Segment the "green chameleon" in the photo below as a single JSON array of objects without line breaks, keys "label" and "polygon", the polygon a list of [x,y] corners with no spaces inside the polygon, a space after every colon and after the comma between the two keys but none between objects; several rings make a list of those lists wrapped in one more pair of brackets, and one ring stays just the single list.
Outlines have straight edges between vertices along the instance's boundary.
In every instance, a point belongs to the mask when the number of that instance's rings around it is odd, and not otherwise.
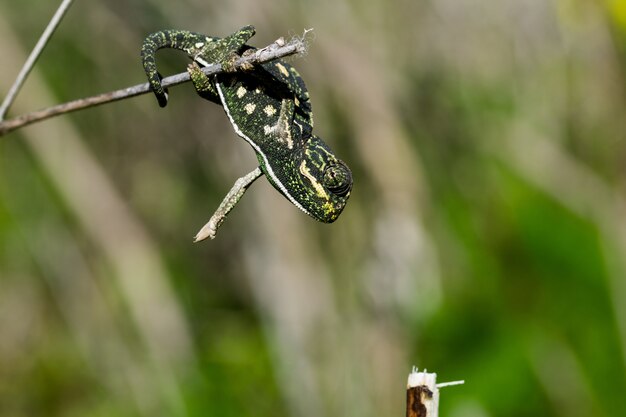
[{"label": "green chameleon", "polygon": [[[256,49],[245,44],[255,33],[253,26],[247,26],[224,38],[211,37],[193,32],[177,30],[166,30],[153,33],[146,38],[141,49],[142,62],[150,84],[161,107],[167,106],[168,92],[161,86],[161,77],[156,68],[155,53],[159,48],[172,48],[184,51],[193,61],[187,68],[197,92],[200,96],[222,106],[237,134],[250,144],[256,153],[259,165],[255,170],[237,180],[214,215],[195,237],[196,242],[208,237],[214,238],[218,228],[249,186],[259,177],[264,174],[271,184],[294,205],[305,213],[319,221],[329,223],[336,220],[346,205],[352,188],[352,173],[344,162],[338,159],[322,139],[312,133],[313,122],[310,98],[304,82],[296,70],[286,62],[279,60],[249,67],[242,71],[233,71],[233,63],[237,57]],[[225,72],[210,77],[204,74],[198,65],[206,66],[215,63],[221,64]]]}]

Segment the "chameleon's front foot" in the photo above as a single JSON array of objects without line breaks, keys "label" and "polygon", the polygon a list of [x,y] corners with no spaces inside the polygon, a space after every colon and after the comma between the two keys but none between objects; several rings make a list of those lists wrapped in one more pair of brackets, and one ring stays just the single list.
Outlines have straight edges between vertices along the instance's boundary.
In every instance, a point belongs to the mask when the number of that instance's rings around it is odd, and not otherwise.
[{"label": "chameleon's front foot", "polygon": [[194,237],[194,243],[199,242],[208,238],[213,239],[216,237],[217,230],[225,220],[230,211],[232,210],[252,183],[263,174],[259,166],[256,169],[244,176],[238,179],[225,197],[216,211],[210,219]]}]

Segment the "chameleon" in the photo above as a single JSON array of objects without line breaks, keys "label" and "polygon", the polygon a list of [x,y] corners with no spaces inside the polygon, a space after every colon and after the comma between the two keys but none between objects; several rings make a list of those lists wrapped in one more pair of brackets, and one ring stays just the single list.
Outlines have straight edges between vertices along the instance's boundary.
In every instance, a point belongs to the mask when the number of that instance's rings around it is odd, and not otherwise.
[{"label": "chameleon", "polygon": [[[318,136],[313,133],[313,115],[309,93],[302,78],[295,68],[283,60],[277,60],[234,71],[234,61],[241,56],[253,52],[257,49],[245,43],[255,34],[254,26],[245,26],[229,36],[221,38],[184,30],[162,30],[146,36],[141,49],[142,63],[150,85],[161,107],[166,107],[169,97],[168,92],[161,84],[161,76],[157,69],[155,54],[160,48],[171,48],[185,52],[193,62],[186,67],[196,91],[200,97],[222,106],[237,135],[244,139],[255,151],[259,165],[256,169],[237,180],[207,224],[195,235],[194,242],[216,237],[217,230],[251,184],[264,174],[273,187],[300,210],[320,222],[333,223],[341,214],[351,193],[353,182],[351,170],[342,160],[338,159],[328,145]],[[212,76],[205,75],[199,67],[219,63],[224,71]]]}]

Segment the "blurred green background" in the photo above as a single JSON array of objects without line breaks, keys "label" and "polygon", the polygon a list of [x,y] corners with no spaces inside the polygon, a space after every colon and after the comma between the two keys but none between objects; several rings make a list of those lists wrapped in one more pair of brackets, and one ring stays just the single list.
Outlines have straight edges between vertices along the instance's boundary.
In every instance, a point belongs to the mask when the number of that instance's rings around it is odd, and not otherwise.
[{"label": "blurred green background", "polygon": [[[465,378],[466,385],[442,390],[441,417],[535,416],[626,416],[626,3],[622,0],[431,0],[308,1],[285,0],[115,0],[104,2],[75,2],[47,47],[9,115],[144,82],[138,53],[143,37],[155,30],[180,27],[222,37],[249,23],[256,26],[255,46],[315,28],[308,55],[290,59],[307,80],[316,116],[316,131],[353,169],[355,184],[349,204],[335,225],[318,224],[298,211],[263,179],[253,185],[213,241],[192,245],[191,238],[207,220],[235,179],[256,167],[252,149],[235,135],[220,107],[198,98],[189,84],[172,89],[170,105],[164,110],[148,95],[83,111],[28,127],[0,139],[0,416],[295,416],[299,417],[404,416],[405,381],[412,364],[438,373],[440,382]],[[0,1],[0,93],[3,97],[60,1]],[[163,73],[181,72],[187,63],[184,55],[166,50],[159,55]]]}]

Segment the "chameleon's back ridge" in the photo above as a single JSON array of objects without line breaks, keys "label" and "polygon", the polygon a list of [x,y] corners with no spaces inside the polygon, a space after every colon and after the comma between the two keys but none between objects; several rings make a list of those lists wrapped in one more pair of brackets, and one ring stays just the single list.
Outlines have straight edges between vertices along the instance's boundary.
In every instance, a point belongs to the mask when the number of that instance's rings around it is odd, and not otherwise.
[{"label": "chameleon's back ridge", "polygon": [[[161,84],[161,77],[157,70],[155,52],[162,48],[172,48],[184,51],[194,61],[187,67],[197,93],[203,98],[221,104],[237,134],[250,144],[257,155],[259,167],[237,181],[207,225],[196,235],[196,241],[215,236],[216,230],[252,182],[264,174],[271,184],[295,206],[318,221],[329,223],[335,221],[344,209],[352,188],[352,174],[347,165],[337,157],[323,140],[312,133],[313,127],[312,109],[309,94],[302,78],[293,66],[281,60],[277,60],[254,66],[245,70],[234,71],[233,64],[240,55],[255,49],[245,43],[255,34],[253,26],[247,26],[224,38],[210,37],[193,31],[169,30],[153,33],[145,39],[141,52],[142,62],[149,81],[161,108],[167,104],[168,96]],[[210,77],[203,73],[199,66],[206,66],[214,63],[221,64],[225,72]]]}]

